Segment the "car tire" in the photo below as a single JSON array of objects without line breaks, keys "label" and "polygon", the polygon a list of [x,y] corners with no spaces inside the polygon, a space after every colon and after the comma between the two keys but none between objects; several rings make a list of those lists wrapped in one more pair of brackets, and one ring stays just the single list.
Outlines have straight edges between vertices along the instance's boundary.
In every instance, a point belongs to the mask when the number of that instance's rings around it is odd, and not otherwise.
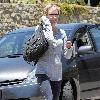
[{"label": "car tire", "polygon": [[61,96],[62,100],[74,100],[73,89],[71,84],[70,81],[66,81],[63,85],[62,92],[62,98]]}]

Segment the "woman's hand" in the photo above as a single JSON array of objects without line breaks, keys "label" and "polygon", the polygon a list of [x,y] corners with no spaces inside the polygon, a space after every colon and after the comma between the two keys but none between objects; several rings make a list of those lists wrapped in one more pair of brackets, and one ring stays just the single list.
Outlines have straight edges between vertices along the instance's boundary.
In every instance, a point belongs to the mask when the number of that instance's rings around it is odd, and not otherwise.
[{"label": "woman's hand", "polygon": [[68,40],[67,42],[66,40],[66,48],[70,49],[72,45],[72,42]]}]

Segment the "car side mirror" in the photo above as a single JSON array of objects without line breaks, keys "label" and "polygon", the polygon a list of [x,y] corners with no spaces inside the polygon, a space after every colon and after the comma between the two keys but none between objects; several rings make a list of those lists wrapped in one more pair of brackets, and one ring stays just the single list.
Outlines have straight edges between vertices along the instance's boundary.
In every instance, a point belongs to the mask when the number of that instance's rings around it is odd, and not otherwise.
[{"label": "car side mirror", "polygon": [[92,50],[92,46],[88,46],[90,45],[86,46],[80,46],[78,50],[78,54],[86,54],[90,53],[91,52],[88,52]]}]

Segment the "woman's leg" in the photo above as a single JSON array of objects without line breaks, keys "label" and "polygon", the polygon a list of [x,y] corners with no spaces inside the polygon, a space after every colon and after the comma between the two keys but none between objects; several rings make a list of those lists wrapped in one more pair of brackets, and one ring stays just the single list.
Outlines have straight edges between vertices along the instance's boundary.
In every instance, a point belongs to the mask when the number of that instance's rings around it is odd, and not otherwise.
[{"label": "woman's leg", "polygon": [[36,74],[37,80],[39,84],[40,88],[40,90],[44,98],[44,100],[52,100],[53,96],[50,83],[48,76],[44,74]]},{"label": "woman's leg", "polygon": [[50,81],[51,86],[53,95],[53,100],[59,100],[59,98],[61,90],[61,81]]}]

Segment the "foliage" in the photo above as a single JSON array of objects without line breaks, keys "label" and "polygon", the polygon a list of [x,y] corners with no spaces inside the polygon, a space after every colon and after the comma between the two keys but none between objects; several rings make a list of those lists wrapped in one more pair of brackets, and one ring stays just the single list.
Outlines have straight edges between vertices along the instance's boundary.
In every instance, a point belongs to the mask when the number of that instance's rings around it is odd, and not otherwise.
[{"label": "foliage", "polygon": [[[13,4],[9,3],[11,4],[2,4],[1,2],[0,7],[1,7],[0,12],[1,13],[0,16],[0,33],[1,35],[7,31],[8,31],[17,27],[21,27],[37,25],[39,21],[39,19],[43,14],[44,3],[42,4]],[[96,23],[100,23],[100,8],[98,7],[94,8],[94,7],[83,6],[74,4],[61,3],[57,3],[60,7],[61,8],[61,12],[59,20],[59,23],[64,23],[79,22],[83,22]]]},{"label": "foliage", "polygon": [[59,5],[61,9],[61,13],[65,15],[67,15],[69,13],[73,13],[75,10],[77,12],[78,10],[78,13],[83,14],[85,13],[86,15],[88,13],[88,9],[86,9],[86,7],[80,5],[72,4],[63,3],[59,3]]},{"label": "foliage", "polygon": [[[57,2],[63,3],[74,4],[78,2],[82,5],[84,5],[84,0],[43,0],[43,4],[44,3],[56,2],[59,3]],[[27,3],[34,3],[39,0],[22,0],[22,2]]]},{"label": "foliage", "polygon": [[65,15],[72,12],[73,8],[73,7],[66,3],[59,3],[59,5],[61,9],[61,13]]},{"label": "foliage", "polygon": [[33,4],[37,1],[35,0],[22,0],[22,2],[26,4],[26,3],[31,4]]}]

